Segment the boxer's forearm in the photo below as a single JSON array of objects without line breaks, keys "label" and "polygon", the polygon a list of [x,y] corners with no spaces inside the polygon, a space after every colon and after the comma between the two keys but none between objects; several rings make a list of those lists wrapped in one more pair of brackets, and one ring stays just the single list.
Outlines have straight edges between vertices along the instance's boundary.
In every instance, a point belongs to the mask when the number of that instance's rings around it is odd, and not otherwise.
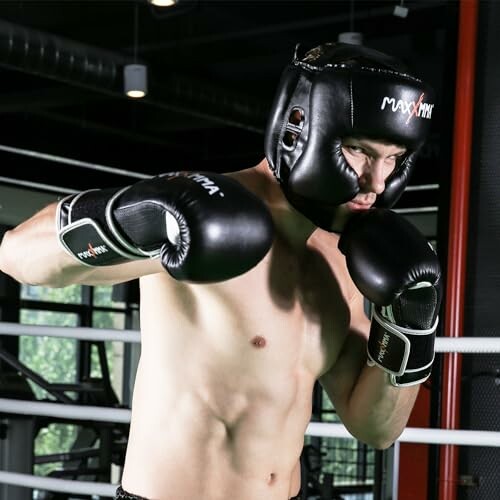
[{"label": "boxer's forearm", "polygon": [[406,425],[418,392],[419,385],[401,388],[391,385],[388,373],[376,366],[367,366],[366,339],[370,323],[358,305],[352,308],[352,316],[356,321],[356,326],[347,337],[342,350],[331,368],[321,377],[320,382],[334,405],[341,420],[354,437],[376,448],[386,448],[392,444],[401,433]]},{"label": "boxer's forearm", "polygon": [[111,284],[136,278],[142,275],[163,271],[161,267],[157,261],[137,261],[122,265],[97,268],[93,268],[83,265],[64,251],[58,240],[55,223],[56,204],[51,204],[15,228],[5,233],[4,237],[0,246],[0,270],[22,283],[55,287],[61,287],[76,283],[92,285],[101,284]]},{"label": "boxer's forearm", "polygon": [[361,371],[358,379],[353,389],[347,405],[348,416],[345,420],[349,423],[348,428],[354,433],[357,438],[377,448],[387,448],[396,440],[405,428],[419,390],[419,385],[402,388],[393,387],[390,383],[388,374],[379,368],[365,365]]},{"label": "boxer's forearm", "polygon": [[55,216],[56,204],[51,204],[13,229],[6,232],[3,238],[0,248],[0,270],[22,283],[62,286],[66,284],[64,278],[77,273],[81,267],[65,253],[57,241],[55,227]]}]

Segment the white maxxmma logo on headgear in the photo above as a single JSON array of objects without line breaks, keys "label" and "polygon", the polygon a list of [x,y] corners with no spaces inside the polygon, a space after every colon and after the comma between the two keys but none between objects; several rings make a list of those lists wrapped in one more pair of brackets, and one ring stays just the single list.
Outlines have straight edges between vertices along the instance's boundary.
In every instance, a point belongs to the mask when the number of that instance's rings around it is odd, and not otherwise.
[{"label": "white maxxmma logo on headgear", "polygon": [[400,112],[404,114],[408,114],[407,124],[413,116],[431,120],[434,104],[422,102],[425,94],[422,92],[417,102],[413,101],[408,101],[400,99],[397,100],[393,97],[385,96],[382,101],[380,110],[384,110],[388,105],[393,112]]}]

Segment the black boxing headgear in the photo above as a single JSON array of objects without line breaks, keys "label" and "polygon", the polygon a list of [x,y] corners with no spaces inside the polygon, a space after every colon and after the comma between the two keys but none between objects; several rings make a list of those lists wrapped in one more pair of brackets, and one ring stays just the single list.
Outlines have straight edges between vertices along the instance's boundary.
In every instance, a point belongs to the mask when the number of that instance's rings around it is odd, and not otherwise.
[{"label": "black boxing headgear", "polygon": [[296,51],[294,59],[283,73],[274,102],[265,137],[265,152],[267,160],[290,202],[320,227],[328,229],[338,206],[354,198],[359,191],[358,176],[347,162],[342,152],[342,137],[361,137],[388,142],[407,147],[406,155],[386,181],[384,193],[377,197],[376,206],[391,207],[398,200],[407,184],[418,151],[428,134],[434,105],[434,95],[432,89],[422,81],[406,72],[406,68],[396,59],[370,48],[351,44],[333,43],[323,45],[310,51],[300,60]]}]

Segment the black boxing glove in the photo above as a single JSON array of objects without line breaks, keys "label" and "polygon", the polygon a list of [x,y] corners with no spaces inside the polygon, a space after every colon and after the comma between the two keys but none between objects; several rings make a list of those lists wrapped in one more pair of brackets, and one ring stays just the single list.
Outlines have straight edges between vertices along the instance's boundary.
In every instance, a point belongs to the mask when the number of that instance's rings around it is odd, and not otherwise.
[{"label": "black boxing glove", "polygon": [[199,282],[211,282],[232,278],[249,270],[261,260],[270,248],[273,238],[273,223],[269,212],[263,202],[237,182],[229,177],[212,173],[174,172],[144,180],[121,189],[89,190],[63,199],[58,203],[56,219],[59,238],[65,249],[83,264],[93,266],[113,265],[131,260],[160,257],[163,266],[175,279]]},{"label": "black boxing glove", "polygon": [[372,322],[368,343],[368,363],[377,365],[390,374],[390,382],[396,386],[407,386],[424,382],[430,375],[434,357],[434,343],[441,297],[441,272],[437,255],[427,241],[415,227],[405,219],[388,209],[374,209],[354,216],[349,222],[339,240],[339,248],[346,257],[347,267],[354,282],[363,295],[373,303]]}]

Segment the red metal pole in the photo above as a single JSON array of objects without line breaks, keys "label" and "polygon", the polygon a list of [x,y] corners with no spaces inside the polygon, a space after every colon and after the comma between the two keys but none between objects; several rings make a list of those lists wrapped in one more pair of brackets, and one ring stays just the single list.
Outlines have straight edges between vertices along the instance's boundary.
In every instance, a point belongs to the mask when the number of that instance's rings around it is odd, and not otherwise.
[{"label": "red metal pole", "polygon": [[[466,273],[466,258],[468,225],[470,168],[473,119],[476,43],[478,0],[460,0],[459,13],[455,111],[453,143],[452,167],[447,276],[445,319],[445,336],[458,337],[463,335],[464,305],[464,296]],[[443,392],[441,410],[441,427],[445,429],[459,428],[460,414],[461,356],[455,353],[445,355],[443,370]],[[439,500],[456,500],[458,479],[458,447],[449,445],[441,447],[439,486]]]}]

